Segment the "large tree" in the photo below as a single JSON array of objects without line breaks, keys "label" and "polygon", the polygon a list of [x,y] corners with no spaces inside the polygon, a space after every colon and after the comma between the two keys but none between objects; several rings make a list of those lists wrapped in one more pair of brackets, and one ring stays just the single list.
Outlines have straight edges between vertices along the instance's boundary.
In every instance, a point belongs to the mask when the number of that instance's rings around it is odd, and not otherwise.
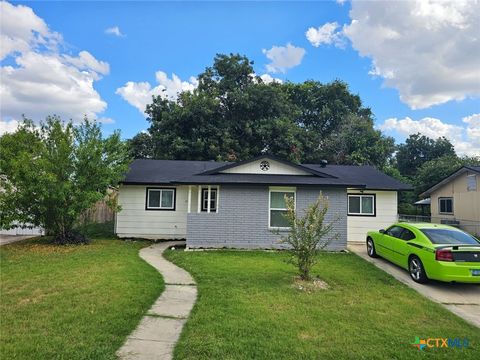
[{"label": "large tree", "polygon": [[328,136],[325,142],[322,151],[321,157],[333,163],[355,165],[376,165],[383,169],[392,155],[395,149],[394,138],[385,136],[378,130],[374,129],[372,120],[368,117],[360,117],[357,115],[347,115],[339,129]]},{"label": "large tree", "polygon": [[[161,96],[154,97],[146,110],[150,124],[148,135],[138,135],[131,140],[132,153],[136,157],[150,157],[160,159],[221,160],[242,160],[264,153],[271,153],[289,160],[301,162],[317,162],[324,158],[337,163],[367,163],[382,167],[393,152],[390,139],[373,129],[373,121],[370,109],[363,107],[359,96],[351,93],[346,84],[340,81],[325,84],[315,81],[309,81],[299,84],[289,83],[265,83],[260,77],[255,76],[251,61],[243,55],[216,55],[213,65],[199,75],[199,87],[192,92],[181,92],[175,101]],[[349,139],[343,156],[335,156],[337,139]],[[365,140],[355,139],[354,131],[360,131]]]},{"label": "large tree", "polygon": [[463,166],[476,166],[480,165],[480,157],[470,157],[466,156],[462,157],[458,157],[455,155],[448,155],[431,160],[425,163],[419,168],[415,177],[415,190],[416,196],[439,182]]},{"label": "large tree", "polygon": [[80,215],[98,201],[106,197],[109,186],[117,185],[128,168],[128,152],[117,131],[107,138],[102,138],[101,130],[97,123],[86,120],[76,127],[72,122],[63,123],[59,117],[50,117],[38,128],[30,121],[26,120],[15,133],[3,135],[0,140],[0,228],[8,228],[18,223],[42,227],[60,243],[84,241],[85,239],[77,234],[73,230]]},{"label": "large tree", "polygon": [[440,137],[436,139],[432,139],[418,133],[411,135],[406,139],[405,143],[398,146],[398,150],[396,156],[397,167],[402,175],[411,177],[415,176],[417,169],[427,162],[444,156],[456,156],[454,148],[450,141],[444,137]]}]

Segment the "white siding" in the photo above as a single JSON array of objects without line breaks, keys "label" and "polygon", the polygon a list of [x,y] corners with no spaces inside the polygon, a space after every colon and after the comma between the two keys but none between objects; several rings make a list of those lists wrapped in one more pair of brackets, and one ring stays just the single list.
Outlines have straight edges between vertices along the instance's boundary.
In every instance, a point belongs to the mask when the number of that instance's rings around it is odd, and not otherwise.
[{"label": "white siding", "polygon": [[[310,173],[297,168],[271,159],[266,158],[264,159],[260,159],[222,171],[224,173],[235,173],[258,174],[283,175],[311,175]],[[260,163],[263,161],[268,161],[270,165],[269,170],[263,172],[260,168]]]},{"label": "white siding", "polygon": [[[365,190],[365,194],[376,194],[376,216],[348,216],[347,222],[348,232],[348,242],[365,242],[367,231],[383,229],[397,221],[397,191],[375,191]],[[347,194],[361,194],[360,190],[353,190],[349,189]]]},{"label": "white siding", "polygon": [[[119,190],[119,196],[118,200],[122,210],[116,215],[116,232],[119,237],[126,238],[167,239],[181,239],[186,238],[187,207],[188,195],[188,186],[176,186],[176,206],[175,211],[171,211],[145,210],[146,192],[146,187],[164,187],[157,186],[122,185]],[[196,189],[192,186],[192,211],[196,210]],[[172,186],[163,186],[168,188]]]}]

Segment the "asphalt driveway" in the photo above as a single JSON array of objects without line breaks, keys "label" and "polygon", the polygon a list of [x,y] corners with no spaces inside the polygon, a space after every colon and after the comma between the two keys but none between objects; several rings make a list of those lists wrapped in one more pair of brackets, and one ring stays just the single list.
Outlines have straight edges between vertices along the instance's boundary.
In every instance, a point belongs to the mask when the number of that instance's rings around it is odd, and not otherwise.
[{"label": "asphalt driveway", "polygon": [[415,290],[424,296],[442,305],[452,312],[480,328],[480,284],[475,284],[445,283],[433,281],[426,284],[419,284],[414,282],[407,271],[381,258],[370,258],[367,254],[365,244],[349,244],[348,249],[368,261],[374,264],[378,267]]}]

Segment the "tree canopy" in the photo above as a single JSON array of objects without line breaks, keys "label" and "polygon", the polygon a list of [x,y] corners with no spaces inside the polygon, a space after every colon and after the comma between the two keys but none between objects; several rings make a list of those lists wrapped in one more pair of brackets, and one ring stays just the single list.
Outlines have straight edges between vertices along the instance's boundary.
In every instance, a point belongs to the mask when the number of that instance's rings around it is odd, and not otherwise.
[{"label": "tree canopy", "polygon": [[459,158],[455,153],[452,143],[444,137],[433,139],[420,134],[410,135],[403,144],[396,145],[393,138],[374,128],[374,117],[371,110],[363,105],[360,96],[351,92],[345,82],[337,80],[325,84],[318,81],[310,80],[300,83],[265,82],[254,74],[253,63],[247,57],[236,54],[225,55],[219,54],[214,58],[212,66],[207,67],[199,76],[199,86],[192,92],[181,92],[175,100],[159,96],[154,97],[146,109],[150,126],[147,133],[140,133],[130,140],[131,155],[138,158],[239,161],[257,156],[262,153],[270,153],[291,161],[307,163],[317,163],[324,159],[333,164],[373,165],[400,180],[414,186],[415,192],[401,194],[399,198],[405,209],[413,210],[413,204],[423,190],[435,181],[439,181],[458,165],[477,160],[473,158]]},{"label": "tree canopy", "polygon": [[34,126],[33,122],[26,120],[15,133],[3,135],[0,139],[0,209],[0,228],[8,228],[17,223],[43,227],[49,233],[55,236],[58,242],[69,242],[79,238],[72,232],[80,215],[98,201],[105,197],[109,186],[117,185],[127,170],[128,158],[128,151],[118,132],[106,138],[102,138],[101,129],[97,123],[86,120],[76,127],[72,122],[63,123],[59,117],[50,117],[39,127]]},{"label": "tree canopy", "polygon": [[405,143],[398,146],[398,151],[396,155],[397,166],[401,174],[407,176],[413,176],[422,165],[427,162],[444,156],[456,156],[453,146],[449,140],[444,137],[440,137],[435,140],[420,134],[415,134],[410,136],[406,139]]},{"label": "tree canopy", "polygon": [[[394,151],[394,140],[373,129],[373,116],[369,108],[363,107],[360,97],[350,92],[346,83],[337,80],[325,85],[315,80],[297,84],[289,82],[282,84],[277,82],[267,83],[254,74],[252,63],[247,57],[236,54],[215,56],[213,65],[199,75],[199,87],[192,92],[181,92],[176,100],[168,99],[163,96],[154,97],[146,109],[150,126],[147,134],[138,134],[130,142],[134,157],[166,159],[215,160],[243,160],[267,152],[296,162],[317,162],[325,158],[333,163],[370,164],[383,167]],[[342,147],[337,155],[337,146],[341,141]]]}]

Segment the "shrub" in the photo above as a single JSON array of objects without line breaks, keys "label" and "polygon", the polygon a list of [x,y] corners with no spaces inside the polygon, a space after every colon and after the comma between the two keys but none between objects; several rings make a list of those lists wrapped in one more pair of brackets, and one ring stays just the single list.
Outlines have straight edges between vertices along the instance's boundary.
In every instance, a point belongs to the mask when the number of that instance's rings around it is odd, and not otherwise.
[{"label": "shrub", "polygon": [[[81,123],[74,126],[73,122],[62,122],[59,117],[50,117],[38,127],[32,121],[26,120],[13,134],[5,134],[0,137],[0,228],[10,229],[17,223],[29,224],[42,227],[47,233],[53,235],[56,243],[83,243],[87,240],[78,234],[74,227],[85,212],[109,193],[109,188],[117,185],[128,169],[128,149],[125,143],[121,140],[119,132],[115,132],[106,138],[102,136],[100,125],[86,119]],[[118,211],[118,206],[112,202],[109,206]]]},{"label": "shrub", "polygon": [[299,215],[295,213],[295,208],[294,199],[290,197],[286,197],[287,213],[284,215],[288,222],[291,229],[287,236],[281,238],[281,242],[290,246],[289,250],[291,255],[288,261],[298,268],[300,278],[303,280],[311,280],[311,270],[317,261],[319,253],[323,249],[333,240],[338,237],[338,234],[329,235],[331,232],[336,219],[326,224],[325,218],[329,207],[328,199],[320,192],[318,199],[306,209],[303,215]]}]

